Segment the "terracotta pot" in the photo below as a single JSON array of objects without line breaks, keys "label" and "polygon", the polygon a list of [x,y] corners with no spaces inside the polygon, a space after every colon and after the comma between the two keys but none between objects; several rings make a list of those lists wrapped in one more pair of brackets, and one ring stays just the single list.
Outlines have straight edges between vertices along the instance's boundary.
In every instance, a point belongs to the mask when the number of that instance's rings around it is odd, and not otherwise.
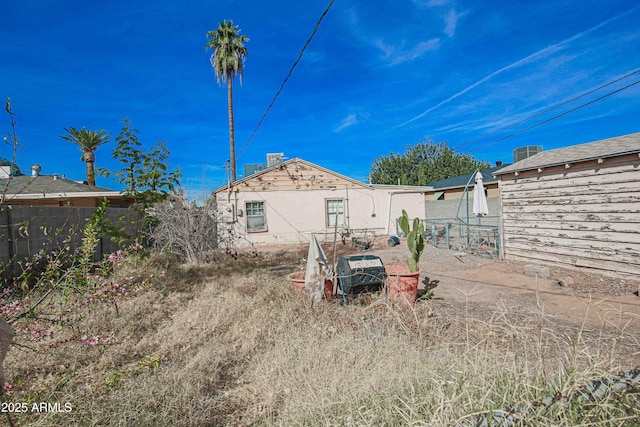
[{"label": "terracotta pot", "polygon": [[297,271],[292,273],[287,276],[291,283],[295,295],[301,298],[304,294],[305,282],[305,271]]},{"label": "terracotta pot", "polygon": [[334,285],[333,281],[329,278],[325,278],[324,294],[324,298],[329,301],[333,300],[334,292]]},{"label": "terracotta pot", "polygon": [[[294,294],[301,297],[305,294],[305,271],[297,271],[292,273],[287,276],[291,283],[293,288]],[[325,278],[324,295],[323,295],[325,299],[330,300],[333,298],[334,289],[333,282],[330,278]]]},{"label": "terracotta pot", "polygon": [[411,273],[408,266],[396,265],[392,265],[390,266],[385,266],[385,271],[387,274],[387,293],[389,298],[393,300],[399,300],[414,304],[417,298],[417,294],[419,282],[419,277],[422,270]]}]

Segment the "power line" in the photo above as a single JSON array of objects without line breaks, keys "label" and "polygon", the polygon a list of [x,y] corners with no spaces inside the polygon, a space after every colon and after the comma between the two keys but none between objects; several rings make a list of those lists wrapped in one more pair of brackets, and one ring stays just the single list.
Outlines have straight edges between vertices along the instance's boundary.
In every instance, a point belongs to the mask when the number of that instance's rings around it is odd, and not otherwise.
[{"label": "power line", "polygon": [[242,155],[264,121],[282,90],[283,90],[285,85],[292,74],[295,68],[301,60],[306,49],[314,37],[320,25],[332,6],[335,0],[330,0],[328,5],[320,17],[313,30],[310,36],[305,43],[296,60],[291,67],[287,75],[280,86],[273,99],[254,130],[249,138],[239,153],[238,158]]},{"label": "power line", "polygon": [[569,100],[548,108],[538,113],[510,125],[501,128],[495,131],[453,148],[458,149],[490,137],[540,116],[577,100],[593,93],[599,90],[618,82],[635,74],[640,73],[640,69],[636,69],[636,70],[603,85],[597,87],[584,93]]},{"label": "power line", "polygon": [[493,141],[468,151],[468,152],[472,152],[482,148],[484,148],[499,142],[503,141],[512,137],[528,131],[556,119],[576,111],[603,99],[622,91],[627,89],[635,85],[640,84],[640,80],[611,92],[604,95],[586,103],[580,105],[574,108],[540,122],[519,131]]}]

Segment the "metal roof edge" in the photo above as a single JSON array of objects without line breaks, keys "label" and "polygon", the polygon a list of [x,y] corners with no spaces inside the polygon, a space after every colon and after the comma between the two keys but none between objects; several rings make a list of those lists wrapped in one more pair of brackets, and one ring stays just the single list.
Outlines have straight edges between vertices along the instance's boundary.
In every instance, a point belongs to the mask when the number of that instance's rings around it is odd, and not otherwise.
[{"label": "metal roof edge", "polygon": [[123,193],[115,191],[110,192],[89,192],[51,193],[41,193],[19,194],[12,194],[7,196],[6,200],[40,199],[69,198],[78,198],[111,197],[124,197]]},{"label": "metal roof edge", "polygon": [[[455,189],[459,189],[463,190],[467,186],[465,185],[454,185],[456,186],[440,187],[435,187],[430,189],[429,191],[433,190],[434,191],[442,191]],[[489,181],[484,181],[483,179],[483,184],[485,187],[489,184],[498,184],[498,179],[496,179]],[[471,181],[470,186],[474,185],[473,181],[472,183]]]},{"label": "metal roof edge", "polygon": [[387,189],[391,189],[396,191],[400,191],[404,190],[413,192],[420,191],[424,192],[425,191],[429,191],[433,189],[433,187],[428,185],[424,186],[401,185],[389,184],[369,184],[367,185],[373,188]]}]

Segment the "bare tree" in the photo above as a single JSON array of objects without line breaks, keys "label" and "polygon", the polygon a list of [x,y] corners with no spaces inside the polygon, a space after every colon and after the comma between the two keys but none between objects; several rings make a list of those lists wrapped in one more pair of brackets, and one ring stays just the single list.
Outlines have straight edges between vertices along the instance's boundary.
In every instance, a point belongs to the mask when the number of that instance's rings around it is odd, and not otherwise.
[{"label": "bare tree", "polygon": [[221,253],[235,254],[235,237],[224,230],[218,231],[219,218],[217,212],[211,203],[205,203],[205,206],[197,206],[192,203],[188,203],[176,197],[171,197],[167,200],[154,205],[148,212],[154,219],[155,225],[149,233],[152,242],[157,248],[176,255],[185,261],[192,263],[208,262]]},{"label": "bare tree", "polygon": [[9,167],[7,180],[0,196],[0,204],[4,204],[6,202],[7,194],[12,176],[19,170],[16,165],[16,161],[18,150],[21,144],[17,135],[16,130],[15,114],[12,109],[11,102],[11,98],[6,98],[5,110],[9,114],[12,132],[8,135],[4,137],[4,143],[11,147],[11,159],[7,161]]}]

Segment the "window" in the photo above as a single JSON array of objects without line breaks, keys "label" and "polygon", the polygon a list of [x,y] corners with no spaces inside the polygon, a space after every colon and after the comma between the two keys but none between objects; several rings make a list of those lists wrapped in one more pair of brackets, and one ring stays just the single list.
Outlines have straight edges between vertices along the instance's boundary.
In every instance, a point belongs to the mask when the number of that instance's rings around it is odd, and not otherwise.
[{"label": "window", "polygon": [[246,217],[247,231],[252,232],[263,231],[267,231],[267,226],[264,207],[264,202],[259,201],[255,202],[246,202],[245,207],[246,213]]},{"label": "window", "polygon": [[343,199],[326,199],[326,225],[329,227],[340,226],[344,224],[343,205]]}]

